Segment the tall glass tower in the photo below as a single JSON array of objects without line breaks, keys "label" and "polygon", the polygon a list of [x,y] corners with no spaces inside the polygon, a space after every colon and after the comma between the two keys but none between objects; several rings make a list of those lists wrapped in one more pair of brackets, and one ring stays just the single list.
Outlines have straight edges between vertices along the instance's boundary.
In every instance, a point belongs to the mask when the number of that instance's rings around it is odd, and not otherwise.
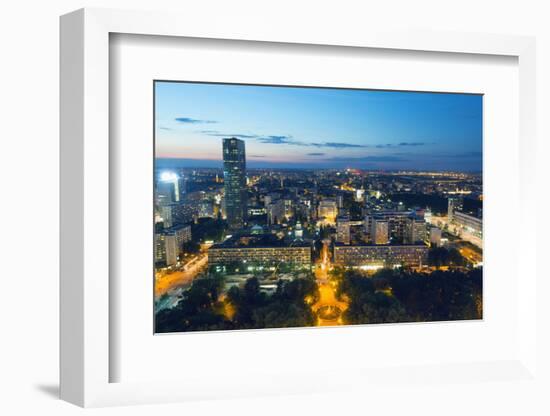
[{"label": "tall glass tower", "polygon": [[223,156],[225,199],[226,212],[228,224],[231,229],[238,229],[243,227],[246,220],[247,208],[246,169],[245,142],[235,138],[223,138]]}]

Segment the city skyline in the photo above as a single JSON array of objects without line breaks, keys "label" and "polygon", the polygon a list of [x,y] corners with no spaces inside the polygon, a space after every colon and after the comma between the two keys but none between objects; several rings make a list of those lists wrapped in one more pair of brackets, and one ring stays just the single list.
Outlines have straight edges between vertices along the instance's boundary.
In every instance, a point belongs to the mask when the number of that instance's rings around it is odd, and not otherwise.
[{"label": "city skyline", "polygon": [[340,169],[349,167],[367,170],[427,170],[481,172],[482,168],[482,95],[465,94],[362,90],[168,82],[155,82],[155,131],[157,166],[161,168],[194,167],[222,168],[220,139],[233,137],[243,140],[247,147],[247,164],[249,168],[314,169]]}]

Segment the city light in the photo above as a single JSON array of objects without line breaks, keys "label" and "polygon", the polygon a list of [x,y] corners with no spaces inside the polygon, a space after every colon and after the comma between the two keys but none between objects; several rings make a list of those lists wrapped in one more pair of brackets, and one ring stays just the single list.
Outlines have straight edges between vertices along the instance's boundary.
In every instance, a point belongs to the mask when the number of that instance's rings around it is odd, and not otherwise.
[{"label": "city light", "polygon": [[172,182],[177,180],[178,179],[178,175],[176,173],[169,171],[163,171],[160,176],[160,180],[164,182]]}]

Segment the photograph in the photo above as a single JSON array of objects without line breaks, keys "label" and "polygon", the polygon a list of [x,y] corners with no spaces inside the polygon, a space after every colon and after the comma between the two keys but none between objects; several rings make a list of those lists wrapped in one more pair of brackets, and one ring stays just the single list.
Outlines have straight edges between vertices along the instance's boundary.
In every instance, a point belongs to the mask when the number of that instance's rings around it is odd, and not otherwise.
[{"label": "photograph", "polygon": [[262,85],[154,80],[151,108],[154,121],[154,214],[151,225],[153,234],[154,334],[202,331],[225,331],[475,320],[483,320],[483,95],[464,92],[401,91],[308,86]]}]

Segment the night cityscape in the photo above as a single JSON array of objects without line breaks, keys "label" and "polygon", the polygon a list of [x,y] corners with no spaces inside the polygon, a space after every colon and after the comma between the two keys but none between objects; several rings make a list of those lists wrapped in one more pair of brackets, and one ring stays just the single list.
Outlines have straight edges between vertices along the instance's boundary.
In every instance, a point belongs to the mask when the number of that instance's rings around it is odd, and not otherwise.
[{"label": "night cityscape", "polygon": [[[154,255],[155,265],[155,333],[176,332],[483,319],[482,284],[483,255],[481,133],[481,95],[400,92],[156,82]],[[266,125],[293,132],[285,135],[253,130]],[[334,139],[336,133],[349,139]]]}]

